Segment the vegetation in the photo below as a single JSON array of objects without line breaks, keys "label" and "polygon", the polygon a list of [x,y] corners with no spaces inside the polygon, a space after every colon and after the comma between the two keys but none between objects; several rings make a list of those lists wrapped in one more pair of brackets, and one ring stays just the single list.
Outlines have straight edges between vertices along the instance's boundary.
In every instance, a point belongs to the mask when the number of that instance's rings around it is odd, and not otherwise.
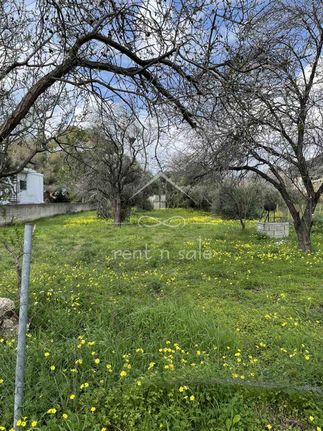
[{"label": "vegetation", "polygon": [[259,219],[264,216],[264,205],[269,202],[272,202],[277,205],[283,203],[278,193],[272,188],[268,187],[265,183],[254,178],[252,178],[245,180],[235,177],[237,178],[229,178],[222,182],[219,186],[213,202],[214,213],[224,218],[229,219],[239,220],[242,228],[245,230],[246,220],[255,219]]},{"label": "vegetation", "polygon": [[214,203],[215,208],[224,218],[231,219],[236,219],[240,221],[242,229],[245,229],[245,223],[247,219],[260,218],[263,211],[263,198],[260,184],[252,183],[243,185],[238,182],[233,181],[222,184],[218,191],[217,197]]},{"label": "vegetation", "polygon": [[114,113],[103,109],[96,115],[96,119],[88,130],[78,130],[84,136],[82,144],[79,141],[77,133],[71,150],[71,139],[66,142],[58,141],[68,154],[68,161],[76,179],[79,189],[83,190],[83,196],[88,200],[96,200],[98,217],[108,218],[112,214],[116,225],[121,225],[129,213],[131,208],[136,202],[132,200],[132,195],[138,190],[141,183],[147,178],[138,160],[140,153],[144,152],[151,142],[150,137],[143,126],[132,113],[120,110]]},{"label": "vegetation", "polygon": [[[111,110],[118,117],[118,106],[127,109],[144,127],[148,118],[156,129],[154,159],[158,160],[158,143],[170,150],[172,141],[182,142],[181,153],[192,155],[196,164],[204,167],[197,176],[220,171],[248,172],[256,174],[274,187],[280,194],[292,217],[300,248],[306,253],[312,250],[311,237],[312,217],[323,193],[323,185],[317,177],[322,159],[322,72],[323,32],[320,0],[312,0],[310,8],[306,0],[290,0],[265,1],[259,9],[259,1],[219,2],[214,0],[163,1],[155,1],[151,9],[140,0],[130,2],[72,0],[65,2],[42,0],[28,4],[22,0],[4,0],[0,5],[0,20],[3,36],[0,44],[3,54],[0,60],[1,109],[0,114],[0,179],[10,177],[20,172],[34,161],[37,154],[47,152],[70,128],[86,124],[97,109],[104,115],[104,110]],[[122,221],[123,203],[119,184],[111,194],[117,225]],[[302,197],[302,212],[294,198],[296,188]],[[140,155],[147,162],[152,155],[143,150]],[[118,160],[122,161],[118,145]],[[130,164],[127,157],[123,164]]]},{"label": "vegetation", "polygon": [[[255,431],[320,431],[323,425],[322,383],[322,303],[323,232],[320,224],[313,228],[313,253],[303,254],[298,250],[296,237],[275,241],[257,236],[252,221],[243,232],[238,222],[213,218],[206,213],[186,210],[165,210],[134,214],[122,229],[113,229],[113,220],[100,220],[91,212],[77,215],[61,216],[39,222],[35,231],[31,283],[30,324],[28,336],[25,406],[19,428],[52,431],[81,430],[96,431],[113,430],[133,431],[177,430],[222,431],[242,430]],[[9,430],[12,422],[13,382],[15,366],[15,340],[0,340],[0,430]],[[9,256],[1,252],[1,268],[0,295],[17,300],[16,275]],[[163,218],[163,224],[156,224],[155,216]],[[9,228],[0,230],[2,236]]]},{"label": "vegetation", "polygon": [[[213,25],[227,23],[229,33],[233,16],[242,14],[243,8],[232,8],[232,15],[224,8],[210,20],[209,14],[211,5],[202,1],[194,1],[180,7],[174,4],[156,3],[153,16],[147,19],[147,6],[136,0],[130,4],[97,1],[93,4],[86,1],[59,4],[44,0],[28,5],[22,0],[6,0],[0,3],[0,23],[4,33],[1,41],[0,78],[1,88],[7,88],[0,95],[2,109],[0,115],[0,178],[13,175],[20,171],[39,153],[46,151],[51,140],[61,135],[70,126],[81,122],[89,112],[94,101],[105,105],[122,103],[125,107],[139,106],[148,112],[166,111],[171,117],[176,110],[191,126],[195,125],[191,114],[181,100],[194,84],[193,74],[217,46],[221,45],[216,38],[217,31],[213,31]],[[11,156],[19,146],[24,146],[27,151],[22,163]],[[206,49],[203,59],[198,59],[194,68],[190,58],[193,53],[196,58],[199,45]],[[204,34],[209,35],[209,50],[205,48]],[[156,109],[156,98],[163,104],[163,108]],[[173,56],[182,49],[180,60]],[[200,19],[201,10],[206,17]],[[186,84],[182,90],[181,82]]]},{"label": "vegetation", "polygon": [[[290,212],[298,239],[299,247],[305,252],[311,251],[311,239],[312,217],[323,193],[323,184],[316,181],[315,172],[321,164],[322,142],[321,118],[322,114],[322,76],[323,28],[321,20],[321,2],[313,1],[309,9],[307,1],[299,0],[293,2],[278,0],[265,7],[249,28],[239,34],[234,64],[239,70],[231,70],[232,63],[222,75],[223,95],[219,104],[217,92],[214,99],[217,109],[211,102],[209,108],[214,118],[214,126],[209,120],[205,132],[204,155],[200,149],[196,152],[205,162],[207,169],[218,169],[221,164],[225,170],[254,173],[274,187],[280,194]],[[294,192],[295,188],[301,194],[303,207],[300,212]],[[255,51],[260,55],[254,61],[250,58]],[[245,64],[245,70],[241,70],[241,64]],[[217,78],[214,87],[218,87]]]}]

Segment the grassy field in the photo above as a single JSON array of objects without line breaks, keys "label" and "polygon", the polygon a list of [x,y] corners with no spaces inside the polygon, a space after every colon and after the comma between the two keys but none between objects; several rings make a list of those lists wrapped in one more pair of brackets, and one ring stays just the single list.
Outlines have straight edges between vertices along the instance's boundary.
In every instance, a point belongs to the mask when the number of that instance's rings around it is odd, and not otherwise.
[{"label": "grassy field", "polygon": [[[179,209],[140,214],[131,217],[130,222],[119,230],[108,221],[97,220],[94,213],[56,217],[38,222],[34,237],[24,416],[19,423],[22,429],[90,431],[147,431],[164,430],[231,431],[235,430],[258,431],[320,431],[323,426],[322,312],[323,232],[315,227],[313,235],[315,253],[305,256],[297,250],[294,235],[288,240],[274,241],[257,236],[254,223],[250,222],[243,233],[238,222],[215,219],[206,214]],[[15,358],[15,340],[1,340],[0,347],[0,430],[9,430],[12,419]],[[16,275],[9,257],[1,251],[0,295],[18,300]],[[148,215],[165,219],[158,226]],[[8,233],[8,229],[1,228],[0,237]]]}]

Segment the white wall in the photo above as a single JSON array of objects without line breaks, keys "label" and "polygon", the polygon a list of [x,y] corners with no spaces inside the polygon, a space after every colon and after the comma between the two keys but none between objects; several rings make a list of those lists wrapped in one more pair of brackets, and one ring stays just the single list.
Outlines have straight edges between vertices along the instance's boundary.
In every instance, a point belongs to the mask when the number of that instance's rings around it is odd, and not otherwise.
[{"label": "white wall", "polygon": [[49,217],[60,214],[66,214],[73,213],[95,209],[95,204],[65,203],[53,203],[51,204],[14,204],[0,206],[0,226],[11,223],[12,221],[19,222],[23,222],[36,220],[42,218]]},{"label": "white wall", "polygon": [[[37,204],[44,203],[44,192],[43,179],[43,175],[34,171],[25,171],[17,175],[17,186],[18,190],[17,199],[19,204]],[[20,190],[20,180],[27,181],[27,190]]]},{"label": "white wall", "polygon": [[164,194],[160,195],[153,195],[148,198],[149,200],[152,204],[154,209],[165,209],[166,207],[166,195]]}]

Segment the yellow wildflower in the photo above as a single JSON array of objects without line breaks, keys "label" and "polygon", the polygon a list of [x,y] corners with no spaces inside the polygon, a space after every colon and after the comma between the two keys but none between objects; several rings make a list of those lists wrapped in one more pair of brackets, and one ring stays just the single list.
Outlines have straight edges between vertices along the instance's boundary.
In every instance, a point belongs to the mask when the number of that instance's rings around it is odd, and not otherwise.
[{"label": "yellow wildflower", "polygon": [[188,386],[183,385],[185,386],[180,386],[179,388],[179,392],[181,392],[181,393],[189,389]]},{"label": "yellow wildflower", "polygon": [[49,409],[48,409],[47,413],[50,414],[56,414],[57,411],[56,408],[51,408]]}]

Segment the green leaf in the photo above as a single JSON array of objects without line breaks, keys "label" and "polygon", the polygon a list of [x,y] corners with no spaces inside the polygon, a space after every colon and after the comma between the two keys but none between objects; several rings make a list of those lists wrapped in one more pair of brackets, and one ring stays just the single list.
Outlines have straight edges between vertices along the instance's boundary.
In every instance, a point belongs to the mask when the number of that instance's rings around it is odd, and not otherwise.
[{"label": "green leaf", "polygon": [[237,424],[240,420],[241,419],[240,415],[235,415],[233,419],[233,424]]}]

